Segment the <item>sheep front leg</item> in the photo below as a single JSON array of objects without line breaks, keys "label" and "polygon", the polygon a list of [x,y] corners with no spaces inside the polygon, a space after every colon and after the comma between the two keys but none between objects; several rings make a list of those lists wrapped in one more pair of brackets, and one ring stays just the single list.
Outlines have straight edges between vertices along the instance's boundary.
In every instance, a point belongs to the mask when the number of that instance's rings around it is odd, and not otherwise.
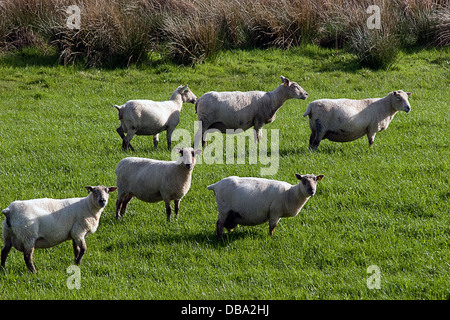
[{"label": "sheep front leg", "polygon": [[171,148],[171,140],[172,134],[174,130],[174,127],[173,129],[169,129],[166,131],[167,133],[166,137],[167,141],[168,149],[170,152]]},{"label": "sheep front leg", "polygon": [[178,200],[174,200],[175,208],[175,218],[178,219],[179,207],[180,201],[181,201],[179,198]]},{"label": "sheep front leg", "polygon": [[78,239],[73,239],[73,244],[75,256],[75,260],[74,261],[76,265],[79,265],[87,249],[86,243],[84,238],[76,238]]},{"label": "sheep front leg", "polygon": [[80,248],[77,244],[75,240],[72,240],[72,242],[74,253],[74,261],[76,261],[80,253]]},{"label": "sheep front leg", "polygon": [[374,139],[376,134],[376,132],[372,133],[367,133],[368,140],[369,146],[370,149],[372,147],[374,143]]},{"label": "sheep front leg", "polygon": [[276,217],[278,218],[271,218],[269,221],[269,232],[270,236],[272,236],[274,232],[274,230],[276,227],[280,219],[280,218]]},{"label": "sheep front leg", "polygon": [[170,200],[166,200],[168,201],[165,201],[166,211],[167,218],[167,222],[170,222],[171,218],[171,211]]},{"label": "sheep front leg", "polygon": [[260,140],[261,142],[262,136],[262,126],[256,125],[255,123],[254,130],[254,136],[255,144],[257,144]]}]

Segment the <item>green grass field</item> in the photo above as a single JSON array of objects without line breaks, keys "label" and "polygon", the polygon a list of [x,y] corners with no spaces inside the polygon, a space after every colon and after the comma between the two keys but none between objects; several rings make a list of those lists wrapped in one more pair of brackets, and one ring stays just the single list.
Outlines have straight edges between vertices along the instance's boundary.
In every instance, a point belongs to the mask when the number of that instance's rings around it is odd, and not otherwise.
[{"label": "green grass field", "polygon": [[[398,63],[387,72],[359,68],[356,58],[350,54],[309,46],[285,51],[276,49],[219,53],[212,61],[191,67],[181,67],[166,62],[155,55],[151,64],[127,69],[101,70],[55,65],[53,56],[42,57],[33,50],[26,50],[18,55],[0,56],[0,209],[6,208],[13,200],[46,197],[61,198],[86,196],[85,185],[115,185],[115,166],[123,157],[134,156],[170,160],[164,134],[160,134],[160,146],[155,151],[150,137],[137,136],[132,140],[137,152],[122,152],[120,138],[114,130],[120,125],[113,104],[122,104],[130,99],[167,100],[178,85],[187,83],[197,97],[210,90],[272,90],[280,84],[280,74],[298,82],[309,94],[308,100],[288,100],[278,112],[276,120],[264,129],[279,129],[279,170],[269,178],[296,183],[295,173],[325,174],[325,179],[319,182],[316,195],[310,199],[297,217],[281,220],[272,237],[268,236],[268,226],[238,227],[220,242],[215,239],[216,205],[213,193],[206,186],[230,175],[260,176],[261,164],[199,164],[194,169],[192,187],[181,203],[180,217],[167,224],[164,203],[149,204],[133,199],[123,220],[117,221],[114,216],[116,193],[112,193],[96,233],[87,238],[88,249],[81,265],[81,288],[70,290],[66,284],[70,274],[65,271],[74,262],[71,241],[50,249],[35,251],[34,260],[38,274],[29,274],[21,253],[12,248],[4,270],[0,270],[0,299],[450,299],[449,137],[450,51],[433,49],[401,52]],[[310,132],[307,118],[301,117],[308,103],[319,98],[355,98],[382,97],[396,89],[412,92],[410,113],[399,112],[386,131],[377,134],[373,148],[369,149],[366,137],[344,144],[323,141],[316,153],[307,150]],[[182,110],[179,128],[190,130],[193,139],[196,116],[193,105],[185,104]],[[381,273],[380,289],[369,289],[367,267],[377,265]]]}]

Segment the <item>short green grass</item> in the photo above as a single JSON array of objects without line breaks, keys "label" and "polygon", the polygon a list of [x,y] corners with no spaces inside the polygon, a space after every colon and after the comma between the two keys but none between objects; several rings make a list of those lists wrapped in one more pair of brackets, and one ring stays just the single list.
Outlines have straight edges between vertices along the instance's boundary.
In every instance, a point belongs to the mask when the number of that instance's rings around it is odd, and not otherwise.
[{"label": "short green grass", "polygon": [[[70,290],[65,283],[70,275],[66,270],[73,262],[71,242],[53,248],[35,251],[34,259],[38,274],[29,274],[20,252],[12,248],[4,270],[0,270],[0,298],[5,299],[450,299],[449,134],[449,50],[419,50],[401,53],[399,62],[386,72],[360,69],[354,56],[312,46],[284,50],[279,49],[223,52],[210,61],[193,67],[177,66],[157,59],[150,65],[112,70],[83,69],[76,66],[65,67],[53,64],[53,57],[42,57],[32,50],[24,50],[21,55],[2,55],[0,61],[0,208],[6,208],[13,200],[46,197],[60,198],[85,196],[85,185],[115,185],[115,165],[123,158],[130,155],[170,160],[163,132],[159,148],[155,151],[150,137],[134,137],[135,152],[122,152],[120,139],[115,130],[119,124],[113,104],[121,104],[132,98],[166,100],[178,85],[187,83],[198,97],[211,90],[271,90],[280,84],[279,76],[283,75],[300,84],[309,94],[308,101],[290,100],[279,110],[276,121],[264,128],[280,130],[279,169],[271,178],[296,183],[294,173],[324,174],[316,195],[310,199],[297,217],[281,220],[272,238],[268,234],[268,226],[237,227],[233,233],[226,233],[222,243],[215,240],[216,205],[213,193],[206,186],[230,175],[260,176],[261,164],[199,164],[194,168],[192,188],[181,203],[181,216],[167,224],[163,203],[149,204],[133,199],[123,220],[117,221],[113,215],[117,193],[113,193],[101,219],[97,232],[87,238],[88,249],[81,266],[81,288]],[[378,134],[373,148],[369,149],[366,137],[344,145],[323,140],[317,152],[307,150],[310,131],[307,120],[302,115],[308,103],[319,98],[354,98],[381,97],[398,88],[412,93],[410,114],[398,113],[387,130]],[[188,129],[193,139],[196,116],[193,105],[184,105],[179,128]],[[380,289],[369,289],[367,267],[377,265],[381,272]]]}]

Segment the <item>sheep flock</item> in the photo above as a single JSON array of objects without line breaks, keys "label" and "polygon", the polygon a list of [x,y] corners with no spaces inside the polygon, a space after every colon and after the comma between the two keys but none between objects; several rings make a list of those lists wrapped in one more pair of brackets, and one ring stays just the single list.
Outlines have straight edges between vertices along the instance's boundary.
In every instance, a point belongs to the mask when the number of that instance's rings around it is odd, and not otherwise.
[{"label": "sheep flock", "polygon": [[[5,267],[7,257],[12,246],[23,253],[26,266],[31,273],[36,271],[33,261],[33,251],[37,248],[49,248],[72,239],[75,265],[80,263],[87,248],[85,238],[97,230],[100,217],[108,202],[110,192],[117,191],[116,219],[124,218],[128,203],[134,197],[142,201],[151,203],[164,201],[167,219],[170,223],[172,211],[171,201],[174,201],[175,217],[178,217],[181,199],[186,196],[191,186],[192,175],[197,157],[202,155],[201,147],[206,145],[207,130],[214,129],[224,133],[229,129],[254,130],[255,144],[261,140],[263,125],[274,122],[277,112],[287,99],[308,99],[308,94],[299,84],[281,76],[281,84],[272,91],[253,91],[207,92],[198,99],[186,84],[175,89],[167,101],[131,100],[122,105],[115,105],[121,125],[116,130],[122,140],[122,149],[135,151],[130,142],[134,135],[152,135],[155,149],[158,144],[158,133],[167,131],[167,146],[171,151],[171,136],[181,119],[181,110],[183,103],[193,103],[201,126],[195,134],[194,147],[177,148],[178,159],[174,161],[133,157],[125,157],[116,166],[116,186],[110,187],[99,185],[85,187],[89,193],[87,197],[64,199],[52,199],[46,198],[14,201],[2,211],[5,217],[2,230],[3,246],[1,253],[1,266]],[[324,174],[291,173],[297,180],[297,184],[257,177],[219,177],[204,188],[213,191],[217,203],[218,215],[216,226],[216,237],[222,240],[224,227],[230,232],[238,225],[253,226],[268,222],[270,236],[281,218],[297,216],[310,197],[316,194],[317,182],[324,180]],[[402,111],[409,113],[411,109],[408,98],[412,93],[396,90],[381,98],[365,98],[361,100],[341,99],[323,99],[311,101],[302,116],[308,117],[311,133],[309,148],[316,151],[321,140],[326,139],[336,142],[349,142],[367,135],[370,148],[372,147],[376,133],[386,129],[396,113]],[[213,194],[205,190],[205,195],[212,198]]]}]

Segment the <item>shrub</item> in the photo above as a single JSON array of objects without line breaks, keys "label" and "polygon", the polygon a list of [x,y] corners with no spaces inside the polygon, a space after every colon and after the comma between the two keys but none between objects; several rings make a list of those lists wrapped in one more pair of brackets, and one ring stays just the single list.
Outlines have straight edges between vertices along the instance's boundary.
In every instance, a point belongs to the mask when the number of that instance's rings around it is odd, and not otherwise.
[{"label": "shrub", "polygon": [[363,67],[367,67],[375,69],[385,69],[391,66],[396,60],[400,43],[397,35],[392,33],[388,30],[380,30],[376,29],[370,30],[363,27],[358,27],[352,31],[349,37],[349,45],[350,49],[358,58],[360,63]]},{"label": "shrub", "polygon": [[[447,0],[395,0],[391,1],[375,0],[285,0],[281,1],[271,0],[254,1],[250,0],[121,0],[77,0],[76,4],[81,8],[81,29],[73,30],[66,27],[66,8],[75,2],[71,0],[0,0],[0,47],[5,50],[18,49],[29,46],[54,46],[57,50],[60,62],[65,64],[82,60],[86,66],[127,65],[145,60],[149,52],[161,51],[178,63],[187,64],[198,63],[224,49],[261,47],[275,47],[286,48],[312,42],[327,46],[347,48],[356,54],[362,65],[376,68],[388,66],[395,61],[396,53],[402,46],[429,45],[446,46],[449,42],[449,5]],[[382,11],[382,30],[370,30],[366,29],[367,7],[374,4],[379,5]]]}]

